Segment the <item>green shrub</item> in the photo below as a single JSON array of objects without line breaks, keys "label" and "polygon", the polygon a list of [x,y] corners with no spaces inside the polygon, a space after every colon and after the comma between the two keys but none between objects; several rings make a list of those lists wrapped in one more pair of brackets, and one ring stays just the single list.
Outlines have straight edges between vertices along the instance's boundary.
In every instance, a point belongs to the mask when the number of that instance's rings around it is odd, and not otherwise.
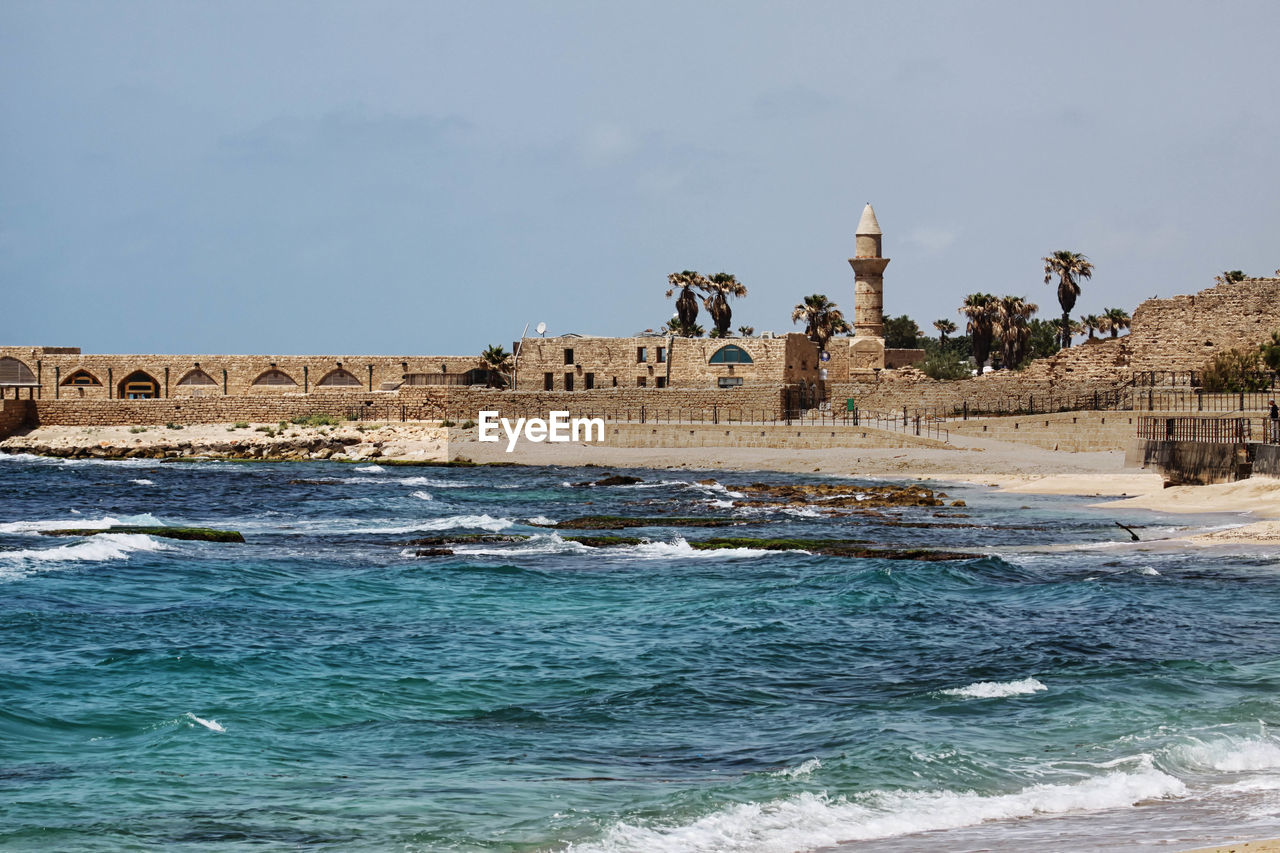
[{"label": "green shrub", "polygon": [[941,380],[954,380],[970,378],[972,372],[971,364],[968,359],[962,359],[946,352],[940,352],[915,365],[924,373],[934,379]]},{"label": "green shrub", "polygon": [[174,430],[179,430],[183,429],[183,426],[173,422],[169,422],[165,425],[167,429]]},{"label": "green shrub", "polygon": [[445,419],[440,422],[440,427],[452,427],[456,425],[455,422],[449,419]]},{"label": "green shrub", "polygon": [[129,428],[129,432],[133,434],[143,433],[147,431],[147,427],[137,426]]},{"label": "green shrub", "polygon": [[260,432],[267,433],[271,433],[272,431],[270,427],[265,425],[261,425],[257,427],[256,426],[255,431]]},{"label": "green shrub", "polygon": [[460,426],[461,429],[468,429],[472,428],[476,426],[476,422],[470,419],[466,419]]},{"label": "green shrub", "polygon": [[296,416],[290,420],[295,425],[315,427],[340,425],[341,421],[337,417],[326,414],[314,414],[307,416]]},{"label": "green shrub", "polygon": [[248,422],[237,422],[232,425],[231,429],[234,430],[242,429],[246,429],[250,426]]},{"label": "green shrub", "polygon": [[1238,349],[1231,349],[1217,354],[1208,361],[1202,370],[1202,382],[1205,390],[1211,392],[1247,392],[1262,391],[1269,387],[1270,380],[1260,351],[1249,352]]}]

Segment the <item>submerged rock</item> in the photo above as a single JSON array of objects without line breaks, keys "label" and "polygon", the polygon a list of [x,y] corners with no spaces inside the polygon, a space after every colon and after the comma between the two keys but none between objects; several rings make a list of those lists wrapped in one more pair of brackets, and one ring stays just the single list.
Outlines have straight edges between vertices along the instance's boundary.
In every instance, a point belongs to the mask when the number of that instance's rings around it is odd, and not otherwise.
[{"label": "submerged rock", "polygon": [[637,484],[643,482],[641,478],[627,475],[611,475],[593,482],[582,482],[573,484],[577,487],[602,486],[621,486]]}]

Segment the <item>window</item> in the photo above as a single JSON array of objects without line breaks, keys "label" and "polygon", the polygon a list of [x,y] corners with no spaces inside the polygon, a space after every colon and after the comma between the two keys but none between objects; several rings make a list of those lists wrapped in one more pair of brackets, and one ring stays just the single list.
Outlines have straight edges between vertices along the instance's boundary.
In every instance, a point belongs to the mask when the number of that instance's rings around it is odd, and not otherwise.
[{"label": "window", "polygon": [[564,391],[574,391],[574,374],[571,372],[564,372]]},{"label": "window", "polygon": [[637,363],[643,363],[647,362],[647,347],[639,346],[636,350],[636,359]]},{"label": "window", "polygon": [[297,386],[296,381],[286,373],[277,369],[270,369],[259,376],[253,383],[254,386]]},{"label": "window", "polygon": [[574,350],[571,348],[565,348],[563,351],[564,355],[564,359],[563,363],[566,365],[571,365],[575,363],[574,356]]},{"label": "window", "polygon": [[75,371],[60,383],[64,386],[99,386],[102,384],[95,376],[82,369]]},{"label": "window", "polygon": [[709,360],[709,364],[753,364],[753,359],[743,348],[730,344],[722,347],[712,354]]},{"label": "window", "polygon": [[316,384],[317,387],[361,387],[361,383],[355,375],[342,368],[338,368],[331,371],[320,379]]},{"label": "window", "polygon": [[666,388],[666,377],[662,376],[658,376],[655,380],[655,384],[657,388]]},{"label": "window", "polygon": [[666,347],[660,347],[662,346],[656,348],[657,363],[666,363]]},{"label": "window", "polygon": [[718,386],[722,388],[736,387],[742,385],[743,381],[742,377],[734,377],[727,376],[718,378]]},{"label": "window", "polygon": [[636,380],[637,387],[645,387],[647,384],[647,377],[643,376],[639,376]]},{"label": "window", "polygon": [[584,390],[592,390],[595,386],[595,374],[592,372],[587,372],[584,377]]},{"label": "window", "polygon": [[197,368],[190,371],[181,378],[177,383],[177,387],[198,386],[215,386],[217,383],[211,376],[201,369]]},{"label": "window", "polygon": [[616,376],[612,377],[612,387],[618,387],[618,380]]},{"label": "window", "polygon": [[554,374],[549,372],[544,373],[544,391],[550,391],[554,389]]}]

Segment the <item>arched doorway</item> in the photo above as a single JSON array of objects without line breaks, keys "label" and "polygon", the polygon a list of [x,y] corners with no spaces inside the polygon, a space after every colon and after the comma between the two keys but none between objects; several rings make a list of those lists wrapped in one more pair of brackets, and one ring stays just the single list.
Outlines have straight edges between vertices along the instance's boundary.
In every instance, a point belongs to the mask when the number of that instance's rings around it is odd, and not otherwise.
[{"label": "arched doorway", "polygon": [[119,399],[139,400],[144,399],[154,399],[159,397],[159,384],[156,379],[144,371],[138,370],[126,376],[119,384]]}]

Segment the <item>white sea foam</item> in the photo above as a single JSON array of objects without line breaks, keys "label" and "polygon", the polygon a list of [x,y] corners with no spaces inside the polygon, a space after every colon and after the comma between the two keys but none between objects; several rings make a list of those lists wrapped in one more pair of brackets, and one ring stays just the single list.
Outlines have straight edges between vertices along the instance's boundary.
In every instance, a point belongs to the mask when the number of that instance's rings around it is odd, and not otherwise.
[{"label": "white sea foam", "polygon": [[1137,573],[1140,574],[1150,576],[1160,576],[1160,572],[1152,567],[1144,566],[1137,569]]},{"label": "white sea foam", "polygon": [[376,464],[372,464],[366,466],[358,467],[353,470],[363,473],[381,473],[385,471],[384,468]]},{"label": "white sea foam", "polygon": [[[41,531],[67,528],[84,529],[104,529],[116,526],[165,526],[164,522],[149,513],[135,516],[107,517],[96,519],[83,519],[85,518],[20,521],[0,523],[0,534],[33,535]],[[71,510],[75,515],[81,515],[77,511]]]},{"label": "white sea foam", "polygon": [[169,546],[144,534],[100,534],[77,543],[44,549],[28,549],[8,551],[0,551],[0,580],[15,580],[39,571],[59,568],[61,564],[72,562],[97,562],[126,559],[134,552],[171,550]]},{"label": "white sea foam", "polygon": [[1170,758],[1180,766],[1186,766],[1194,770],[1208,770],[1231,773],[1280,769],[1280,742],[1270,737],[1264,736],[1260,738],[1237,738],[1225,737],[1208,740],[1196,740],[1191,743],[1175,746],[1170,751]]},{"label": "white sea foam", "polygon": [[130,482],[138,485],[150,486],[155,485],[154,481],[148,479],[142,478],[129,480]]},{"label": "white sea foam", "polygon": [[751,558],[770,555],[778,552],[762,549],[740,548],[696,550],[683,538],[678,537],[672,542],[659,541],[643,543],[622,548],[630,556],[642,559],[673,559],[696,558],[706,559],[743,558]]},{"label": "white sea foam", "polygon": [[807,777],[822,766],[821,761],[816,758],[811,758],[794,767],[784,768],[769,774],[773,776],[785,778],[796,778]]},{"label": "white sea foam", "polygon": [[708,502],[708,506],[715,508],[726,509],[730,509],[734,508],[734,503],[732,500],[720,499],[713,499]]},{"label": "white sea foam", "polygon": [[1046,686],[1034,677],[1019,680],[1006,682],[976,682],[961,688],[946,689],[939,692],[943,695],[947,695],[968,698],[1000,698],[1019,695],[1024,695],[1047,690]]},{"label": "white sea foam", "polygon": [[547,526],[556,525],[556,521],[545,516],[538,515],[527,519],[530,524],[542,526]]},{"label": "white sea foam", "polygon": [[219,733],[226,733],[225,727],[220,724],[215,720],[204,719],[189,711],[185,716],[194,722],[212,731]]},{"label": "white sea foam", "polygon": [[419,490],[411,493],[411,496],[426,501],[430,501],[434,500],[433,496],[425,491]]},{"label": "white sea foam", "polygon": [[802,518],[819,518],[824,517],[824,514],[812,508],[806,507],[786,507],[781,510],[785,514]]},{"label": "white sea foam", "polygon": [[457,529],[476,529],[494,532],[505,530],[516,525],[515,520],[508,518],[495,518],[487,514],[479,515],[463,515],[424,520],[409,526],[362,528],[353,529],[345,532],[361,534],[400,534]]},{"label": "white sea foam", "polygon": [[835,845],[843,842],[883,838],[976,825],[991,821],[1129,807],[1144,800],[1184,796],[1187,788],[1179,779],[1151,768],[1131,773],[1113,773],[1070,784],[1042,784],[1000,796],[946,791],[912,792],[875,791],[853,799],[808,793],[762,803],[735,804],[683,825],[616,823],[599,842],[569,846],[574,851],[670,853],[733,852],[738,853],[780,853]]}]

